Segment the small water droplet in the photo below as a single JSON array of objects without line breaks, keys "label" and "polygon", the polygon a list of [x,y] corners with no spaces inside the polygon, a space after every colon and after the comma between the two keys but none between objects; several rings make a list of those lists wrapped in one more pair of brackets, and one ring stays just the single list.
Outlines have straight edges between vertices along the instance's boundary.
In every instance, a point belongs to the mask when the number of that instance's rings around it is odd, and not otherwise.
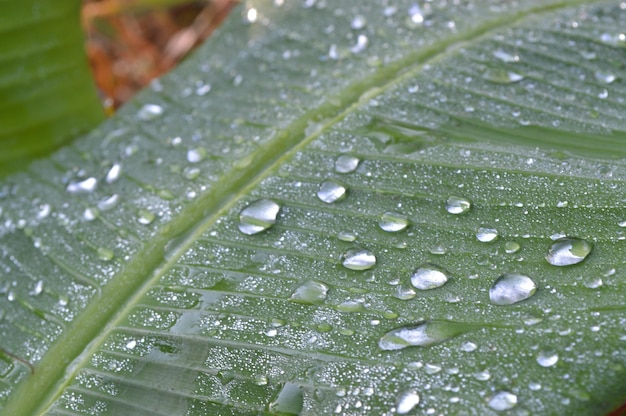
[{"label": "small water droplet", "polygon": [[199,85],[196,88],[195,92],[197,96],[203,96],[210,92],[212,88],[210,84],[205,84],[203,83]]},{"label": "small water droplet", "polygon": [[557,353],[553,351],[541,351],[536,355],[536,360],[539,365],[543,367],[551,367],[555,365],[558,361],[559,357]]},{"label": "small water droplet", "polygon": [[258,386],[263,386],[268,384],[268,379],[266,375],[262,374],[257,374],[254,376],[254,380],[255,384],[260,385]]},{"label": "small water droplet", "polygon": [[585,260],[592,250],[592,244],[582,239],[567,237],[556,240],[549,248],[548,253],[545,258],[551,265],[558,266],[567,266],[577,264]]},{"label": "small water droplet", "polygon": [[140,224],[147,225],[151,224],[155,219],[155,214],[150,211],[145,209],[141,209],[138,213],[139,217],[138,216],[138,221]]},{"label": "small water droplet", "polygon": [[99,259],[105,261],[109,261],[113,259],[114,257],[114,252],[110,249],[103,247],[99,247],[97,250],[97,254]]},{"label": "small water droplet", "polygon": [[87,193],[93,192],[96,188],[98,183],[97,179],[93,177],[90,177],[80,181],[73,181],[68,184],[66,190],[70,193],[74,194]]},{"label": "small water droplet", "polygon": [[41,294],[43,292],[44,282],[43,280],[38,280],[35,285],[32,291],[29,292],[30,295],[37,296]]},{"label": "small water droplet", "polygon": [[489,291],[489,297],[492,304],[497,305],[511,305],[522,301],[528,299],[533,296],[537,289],[535,282],[530,278],[524,275],[511,273],[507,273],[500,276],[493,284]]},{"label": "small water droplet", "polygon": [[347,231],[342,231],[337,234],[337,238],[342,241],[349,242],[353,242],[356,240],[357,236],[355,233]]},{"label": "small water droplet", "polygon": [[468,341],[462,343],[460,349],[465,352],[472,352],[476,350],[478,348],[476,344],[472,342]]},{"label": "small water droplet", "polygon": [[298,286],[288,300],[298,303],[309,304],[322,304],[326,299],[329,288],[324,284],[320,282],[309,280]]},{"label": "small water droplet", "polygon": [[515,72],[511,71],[501,68],[490,68],[483,74],[483,78],[491,82],[501,84],[509,84],[518,82],[524,79],[524,76]]},{"label": "small water droplet", "polygon": [[391,232],[398,232],[403,230],[407,228],[409,224],[408,218],[402,214],[397,213],[393,212],[386,212],[380,216],[379,224],[380,228],[384,231]]},{"label": "small water droplet", "polygon": [[135,348],[137,344],[137,341],[135,340],[131,340],[127,342],[126,347],[126,348],[131,350]]},{"label": "small water droplet", "polygon": [[512,254],[516,253],[521,249],[521,245],[518,243],[514,241],[509,241],[505,243],[505,252],[508,254]]},{"label": "small water droplet", "polygon": [[590,289],[596,289],[600,288],[603,284],[603,280],[599,277],[594,277],[584,281],[584,286]]},{"label": "small water droplet", "polygon": [[443,286],[448,280],[448,272],[444,269],[434,264],[426,263],[415,270],[415,271],[411,277],[411,284],[416,288],[422,290],[428,290],[437,288]]},{"label": "small water droplet", "polygon": [[366,35],[360,34],[357,38],[357,43],[350,48],[350,51],[355,54],[357,54],[365,50],[369,42],[369,41]]},{"label": "small water droplet", "polygon": [[185,178],[189,180],[192,180],[197,178],[200,174],[200,169],[196,167],[188,167],[184,168],[182,173]]},{"label": "small water droplet", "polygon": [[511,409],[517,405],[517,396],[509,392],[505,391],[500,391],[491,397],[488,402],[489,407],[497,411],[505,411]]},{"label": "small water droplet", "polygon": [[347,190],[346,187],[333,180],[326,180],[321,184],[319,189],[317,193],[318,198],[322,201],[326,203],[333,203],[342,199],[345,198]]},{"label": "small water droplet", "polygon": [[417,293],[416,292],[412,287],[406,287],[402,285],[398,285],[395,293],[393,296],[401,300],[409,300],[415,298]]},{"label": "small water droplet", "polygon": [[100,214],[99,210],[97,208],[93,207],[87,207],[83,213],[83,219],[86,221],[92,221],[96,219]]},{"label": "small water droplet", "polygon": [[196,147],[198,148],[194,148],[188,149],[187,154],[187,158],[188,162],[193,163],[198,163],[202,161],[206,156],[206,151],[205,149],[201,147]]},{"label": "small water droplet", "polygon": [[304,401],[302,388],[297,384],[290,382],[286,382],[281,389],[277,396],[269,405],[269,411],[276,414],[285,415],[299,415],[302,410]]},{"label": "small water droplet", "polygon": [[450,196],[446,202],[446,209],[448,213],[453,214],[461,214],[466,212],[470,210],[471,206],[471,202],[465,198],[456,196]]},{"label": "small water droplet", "polygon": [[477,229],[476,237],[478,241],[486,243],[491,242],[497,239],[498,235],[498,231],[494,228],[488,227],[481,227]]},{"label": "small water droplet", "polygon": [[443,255],[447,253],[447,251],[446,247],[441,244],[437,244],[433,246],[432,245],[429,249],[429,252],[434,255]]},{"label": "small water droplet", "polygon": [[38,211],[36,215],[37,219],[41,220],[44,219],[49,216],[52,210],[52,208],[50,204],[41,204]]},{"label": "small water droplet", "polygon": [[440,343],[461,334],[478,329],[478,325],[439,320],[432,320],[428,321],[424,321],[416,325],[399,328],[387,332],[379,341],[379,347],[383,350],[398,350],[413,346],[426,347]]},{"label": "small water droplet", "polygon": [[367,22],[366,18],[364,16],[360,15],[355,15],[357,16],[354,16],[351,22],[351,28],[355,30],[359,30],[364,28],[366,26]]},{"label": "small water droplet", "polygon": [[365,249],[357,248],[353,248],[344,253],[342,262],[343,266],[351,270],[358,270],[356,271],[366,270],[372,268],[376,263],[376,258],[374,254],[370,251]]},{"label": "small water droplet", "polygon": [[137,113],[137,117],[141,120],[147,121],[155,119],[163,114],[163,109],[160,105],[152,104],[144,104]]},{"label": "small water droplet", "polygon": [[107,173],[105,179],[106,183],[111,184],[117,181],[121,177],[122,169],[122,165],[119,163],[114,163]]},{"label": "small water droplet", "polygon": [[420,402],[420,396],[415,390],[411,389],[402,392],[397,396],[396,401],[396,413],[402,415],[407,414],[413,410]]},{"label": "small water droplet", "polygon": [[281,207],[274,201],[267,199],[262,199],[254,202],[249,205],[240,212],[240,219],[239,230],[246,235],[253,235],[268,229],[275,223]]},{"label": "small water droplet", "polygon": [[414,3],[410,7],[408,11],[409,16],[409,20],[408,22],[410,27],[414,27],[413,26],[422,24],[424,21],[424,16],[420,7],[418,4]]},{"label": "small water droplet", "polygon": [[615,74],[608,72],[600,71],[596,71],[594,75],[597,81],[604,84],[610,84],[614,82],[617,78]]},{"label": "small water droplet", "polygon": [[356,170],[360,162],[360,161],[357,157],[349,155],[340,155],[335,161],[335,171],[339,173],[350,173]]},{"label": "small water droplet", "polygon": [[113,209],[119,203],[120,199],[120,198],[118,194],[114,194],[109,197],[102,200],[98,202],[97,206],[98,210],[102,211],[103,212]]}]

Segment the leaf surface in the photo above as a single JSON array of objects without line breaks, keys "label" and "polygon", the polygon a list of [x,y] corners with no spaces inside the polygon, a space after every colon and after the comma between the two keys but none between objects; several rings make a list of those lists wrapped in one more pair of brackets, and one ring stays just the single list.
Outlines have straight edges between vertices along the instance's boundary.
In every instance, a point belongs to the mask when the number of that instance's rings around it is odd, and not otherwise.
[{"label": "leaf surface", "polygon": [[624,237],[626,188],[624,158],[624,27],[626,13],[618,1],[580,5],[576,2],[494,2],[424,3],[340,2],[307,2],[249,2],[195,57],[140,96],[95,132],[4,181],[0,233],[2,255],[2,401],[6,414],[434,414],[602,414],[619,404],[625,397]]}]

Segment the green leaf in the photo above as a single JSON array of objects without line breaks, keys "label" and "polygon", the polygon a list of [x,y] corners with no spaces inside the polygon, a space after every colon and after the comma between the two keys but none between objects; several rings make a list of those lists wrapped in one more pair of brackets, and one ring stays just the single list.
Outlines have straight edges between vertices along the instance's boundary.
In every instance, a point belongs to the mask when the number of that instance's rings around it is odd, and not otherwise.
[{"label": "green leaf", "polygon": [[201,414],[496,414],[603,414],[626,399],[625,220],[624,85],[626,9],[618,2],[519,1],[426,2],[307,2],[249,1],[197,55],[148,90],[95,132],[3,181],[0,230],[2,311],[1,400],[5,414]]},{"label": "green leaf", "polygon": [[86,132],[103,120],[103,111],[95,89],[85,57],[83,39],[79,19],[80,1],[70,0],[55,2],[44,0],[29,0],[21,1],[1,0],[0,33],[0,127],[0,174],[19,167],[30,158],[48,153],[70,139]]}]

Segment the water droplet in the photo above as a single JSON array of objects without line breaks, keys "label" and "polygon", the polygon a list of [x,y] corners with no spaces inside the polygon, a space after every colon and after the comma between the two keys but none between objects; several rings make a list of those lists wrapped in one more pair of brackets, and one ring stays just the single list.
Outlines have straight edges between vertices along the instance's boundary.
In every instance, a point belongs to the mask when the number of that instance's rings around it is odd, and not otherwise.
[{"label": "water droplet", "polygon": [[73,181],[68,184],[66,189],[69,193],[76,194],[85,193],[89,193],[95,190],[98,182],[96,178],[92,177],[79,181]]},{"label": "water droplet", "polygon": [[212,88],[210,84],[205,84],[203,83],[199,85],[196,88],[195,92],[197,96],[203,96],[210,92]]},{"label": "water droplet", "polygon": [[471,202],[465,198],[456,196],[450,196],[446,202],[446,209],[448,213],[453,214],[461,214],[467,212],[471,207]]},{"label": "water droplet", "polygon": [[121,176],[122,171],[122,167],[120,163],[114,163],[107,173],[105,179],[106,183],[111,184],[117,181]]},{"label": "water droplet", "polygon": [[393,296],[401,300],[409,300],[415,298],[417,293],[414,289],[410,287],[406,287],[402,285],[398,285],[396,289],[396,293]]},{"label": "water droplet", "polygon": [[320,282],[309,280],[298,286],[288,300],[298,303],[309,304],[322,304],[326,299],[329,288],[324,284]]},{"label": "water droplet", "polygon": [[362,29],[366,26],[367,22],[366,18],[364,16],[360,15],[355,15],[351,22],[351,28],[355,30],[359,30]]},{"label": "water droplet", "polygon": [[533,296],[537,289],[535,282],[529,277],[519,274],[507,273],[500,276],[493,284],[489,291],[489,297],[492,304],[497,305],[509,305],[517,303],[527,299]]},{"label": "water droplet", "polygon": [[595,289],[600,288],[603,284],[603,280],[599,277],[594,277],[584,281],[584,286],[590,289]]},{"label": "water droplet", "polygon": [[191,180],[196,179],[200,174],[200,169],[196,167],[187,167],[183,169],[183,175],[186,179]]},{"label": "water droplet", "polygon": [[360,162],[359,158],[349,155],[340,155],[335,162],[335,171],[339,173],[350,173],[356,170]]},{"label": "water droplet", "polygon": [[266,375],[262,374],[257,374],[254,376],[254,380],[255,384],[260,385],[258,386],[263,386],[268,384],[268,379]]},{"label": "water droplet", "polygon": [[114,252],[110,249],[102,247],[97,248],[97,254],[99,259],[105,261],[109,261],[113,259],[114,257]]},{"label": "water droplet", "polygon": [[38,280],[35,285],[35,286],[32,291],[29,292],[30,295],[36,296],[40,295],[43,292],[44,282],[43,280]]},{"label": "water droplet", "polygon": [[415,270],[415,271],[411,277],[411,284],[416,288],[422,290],[428,290],[440,287],[448,281],[448,272],[440,267],[430,263],[426,263]]},{"label": "water droplet", "polygon": [[262,199],[254,202],[249,205],[240,212],[240,219],[239,230],[246,235],[254,235],[270,228],[275,222],[281,207],[274,201],[266,199]]},{"label": "water droplet", "polygon": [[98,202],[97,206],[99,210],[103,212],[106,211],[113,209],[119,203],[120,199],[119,194],[115,194]]},{"label": "water droplet", "polygon": [[188,162],[193,163],[198,163],[202,161],[206,156],[206,151],[205,149],[201,147],[196,147],[198,148],[194,148],[188,149],[187,154],[187,158]]},{"label": "water droplet", "polygon": [[358,270],[356,271],[366,270],[372,268],[376,263],[376,258],[374,254],[370,251],[365,249],[358,248],[354,248],[347,251],[343,256],[342,262],[343,266],[351,270]]},{"label": "water droplet", "polygon": [[362,34],[359,34],[357,38],[357,43],[353,46],[350,49],[351,52],[355,54],[359,53],[366,49],[367,46],[369,42],[367,36]]},{"label": "water droplet", "polygon": [[556,240],[549,248],[548,253],[545,258],[551,265],[558,266],[567,266],[577,264],[585,260],[592,250],[592,244],[584,240],[570,237],[566,237]]},{"label": "water droplet", "polygon": [[349,242],[353,242],[355,241],[357,237],[355,233],[347,231],[342,231],[337,234],[337,238],[342,241]]},{"label": "water droplet", "polygon": [[155,214],[150,211],[145,209],[141,209],[138,213],[139,217],[138,216],[138,221],[140,224],[147,225],[151,224],[155,219]]},{"label": "water droplet", "polygon": [[146,121],[152,120],[162,115],[164,109],[160,105],[152,104],[144,104],[140,109],[137,114],[138,119]]},{"label": "water droplet", "polygon": [[304,401],[302,388],[297,384],[290,382],[285,383],[275,399],[269,404],[269,410],[273,413],[284,415],[299,415],[302,410]]},{"label": "water droplet", "polygon": [[476,344],[472,342],[468,341],[462,343],[460,349],[465,352],[472,352],[476,350],[478,348]]},{"label": "water droplet", "polygon": [[416,325],[399,328],[387,332],[379,341],[379,347],[383,350],[398,350],[413,346],[426,347],[440,343],[461,334],[478,329],[478,325],[439,320],[431,320],[422,322]]},{"label": "water droplet", "polygon": [[497,239],[498,235],[498,231],[496,229],[488,227],[481,227],[477,229],[476,238],[481,242],[488,243],[486,242],[491,242]]},{"label": "water droplet", "polygon": [[551,367],[555,365],[558,361],[559,357],[557,353],[553,351],[541,351],[536,355],[536,360],[539,365],[543,367]]},{"label": "water droplet", "polygon": [[83,213],[83,219],[86,221],[92,221],[96,219],[99,215],[100,214],[98,209],[94,207],[87,207]]},{"label": "water droplet", "polygon": [[501,68],[493,68],[488,70],[483,74],[483,78],[491,82],[501,84],[509,84],[518,82],[524,79],[524,76],[515,72],[511,71]]},{"label": "water droplet", "polygon": [[517,405],[517,396],[509,392],[505,391],[500,391],[491,397],[488,402],[489,407],[497,411],[505,411],[511,409]]},{"label": "water droplet", "polygon": [[411,389],[402,392],[397,396],[396,401],[396,413],[402,415],[407,414],[413,410],[420,402],[420,396],[415,390]]},{"label": "water droplet", "polygon": [[600,71],[596,71],[594,75],[597,81],[604,84],[610,84],[614,82],[617,78],[615,74],[608,72]]},{"label": "water droplet", "polygon": [[407,217],[401,214],[393,212],[386,212],[382,214],[379,221],[379,225],[382,230],[389,232],[398,232],[403,230],[407,228],[409,224],[409,221]]},{"label": "water droplet", "polygon": [[44,219],[49,216],[52,210],[52,208],[50,204],[41,204],[38,211],[36,215],[37,219],[41,220]]},{"label": "water droplet", "polygon": [[521,249],[521,245],[518,243],[514,241],[509,241],[505,243],[505,252],[508,254],[512,254],[516,253]]},{"label": "water droplet", "polygon": [[421,9],[418,4],[413,3],[410,7],[408,11],[409,16],[409,20],[410,26],[422,24],[424,21],[424,16]]},{"label": "water droplet", "polygon": [[326,203],[333,203],[342,199],[345,198],[347,190],[346,187],[339,183],[332,180],[326,180],[321,184],[319,189],[317,193],[318,198],[322,201]]},{"label": "water droplet", "polygon": [[500,61],[508,63],[514,62],[518,62],[519,60],[519,56],[514,54],[511,54],[500,49],[497,49],[497,50],[493,52],[493,56],[500,60]]},{"label": "water droplet", "polygon": [[126,348],[131,350],[135,348],[137,344],[137,341],[135,340],[131,340],[127,342],[126,347]]}]

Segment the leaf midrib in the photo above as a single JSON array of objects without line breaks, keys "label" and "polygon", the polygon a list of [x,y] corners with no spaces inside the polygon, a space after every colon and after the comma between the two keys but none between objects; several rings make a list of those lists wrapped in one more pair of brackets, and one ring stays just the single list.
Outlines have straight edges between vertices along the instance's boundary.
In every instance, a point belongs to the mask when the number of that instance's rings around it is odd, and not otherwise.
[{"label": "leaf midrib", "polygon": [[[86,308],[81,312],[48,350],[41,361],[35,365],[37,370],[12,394],[3,414],[20,415],[45,413],[92,355],[102,344],[109,334],[158,280],[201,235],[210,226],[237,203],[243,196],[284,162],[330,127],[336,124],[346,116],[365,103],[419,72],[424,66],[440,60],[453,53],[463,46],[476,41],[494,31],[516,24],[525,18],[588,2],[581,0],[565,0],[554,4],[539,6],[488,21],[476,28],[444,39],[384,67],[367,77],[346,87],[338,94],[305,113],[269,140],[265,146],[255,153],[254,162],[246,169],[235,175],[228,176],[210,191],[199,197],[183,209],[177,217],[167,224],[167,232],[157,233],[125,266],[103,289],[99,298],[91,300]],[[175,253],[169,253],[167,261],[162,254],[167,242],[180,236],[184,236]],[[316,132],[306,135],[309,120],[321,118],[327,120]]]}]

